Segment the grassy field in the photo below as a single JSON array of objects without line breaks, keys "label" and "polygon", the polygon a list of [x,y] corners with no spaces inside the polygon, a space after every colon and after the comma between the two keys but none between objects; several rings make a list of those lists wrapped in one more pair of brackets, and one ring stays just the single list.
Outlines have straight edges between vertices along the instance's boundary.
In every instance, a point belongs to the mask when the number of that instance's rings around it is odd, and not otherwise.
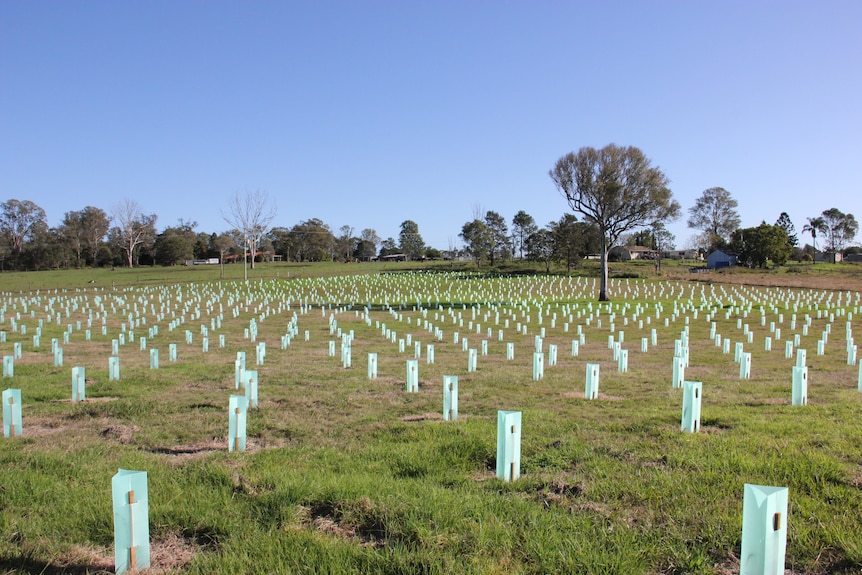
[{"label": "grassy field", "polygon": [[[317,267],[271,264],[254,271],[248,284],[236,281],[240,266],[228,267],[230,280],[218,282],[218,268],[196,268],[3,274],[1,355],[12,355],[15,341],[24,349],[2,386],[22,389],[24,436],[0,441],[0,573],[97,573],[114,571],[111,478],[119,468],[147,471],[153,570],[160,573],[600,573],[727,574],[739,570],[743,484],[751,483],[789,488],[787,564],[793,573],[859,573],[862,568],[862,399],[857,387],[860,367],[847,365],[845,329],[859,333],[862,302],[857,291],[737,285],[740,274],[680,279],[645,279],[653,269],[615,268],[636,278],[613,279],[613,303],[598,305],[594,277],[530,276],[480,277],[439,264],[432,273],[406,272],[396,264],[333,264]],[[247,451],[227,452],[228,399],[235,389],[234,361],[239,350],[260,376],[260,406],[249,411]],[[704,382],[700,432],[680,432],[682,390],[670,387],[674,344],[688,330],[690,362],[684,379]],[[522,411],[521,478],[508,484],[495,478],[497,410]],[[809,404],[791,406],[791,358],[785,358],[785,341],[796,337],[807,352]],[[459,418],[443,421],[443,375],[459,376]],[[71,402],[71,366],[87,367],[87,402]],[[587,362],[601,365],[600,394],[596,401],[583,398]],[[419,393],[406,393],[406,362],[420,342]],[[752,355],[752,379],[741,380],[732,347],[741,340]],[[120,381],[108,381],[108,356],[122,333]],[[535,338],[543,329],[544,379],[532,380]],[[629,354],[629,371],[619,373],[607,337],[613,336]],[[339,332],[353,332],[352,367],[342,367]],[[462,339],[478,351],[488,341],[475,372],[469,372]],[[709,337],[713,321],[717,334],[733,342],[728,355]],[[378,378],[367,378],[367,354],[378,353]],[[55,367],[51,339],[64,349],[64,365]],[[160,350],[160,369],[149,369],[149,348]],[[266,342],[265,362],[255,366],[255,345]],[[585,336],[576,358],[570,353],[579,328]],[[547,365],[550,344],[558,346],[558,365]],[[826,329],[830,331],[823,355],[815,353]],[[168,344],[177,344],[177,362],[168,361]],[[434,344],[435,362],[427,363],[427,344]],[[245,337],[245,329],[257,329],[257,343]],[[514,360],[506,359],[507,343],[515,344]],[[809,271],[768,276],[813,276]],[[765,351],[765,337],[774,338],[772,351]],[[657,337],[642,353],[641,340]],[[40,346],[33,344],[41,320]],[[751,274],[747,283],[767,283]],[[285,349],[282,338],[295,328]],[[202,351],[205,330],[210,351]]]}]

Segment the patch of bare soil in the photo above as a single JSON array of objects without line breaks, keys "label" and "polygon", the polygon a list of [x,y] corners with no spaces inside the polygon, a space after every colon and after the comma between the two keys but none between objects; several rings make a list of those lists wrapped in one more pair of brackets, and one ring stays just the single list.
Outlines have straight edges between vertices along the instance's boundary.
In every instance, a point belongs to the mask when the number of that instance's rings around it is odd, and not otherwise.
[{"label": "patch of bare soil", "polygon": [[[202,547],[177,534],[168,534],[162,537],[152,540],[150,544],[150,568],[137,571],[143,575],[157,575],[181,569],[190,562],[196,555],[202,551]],[[57,558],[51,567],[63,573],[89,573],[93,574],[114,573],[114,551],[110,548],[100,548],[89,546],[74,546],[69,552]]]},{"label": "patch of bare soil", "polygon": [[571,484],[560,478],[556,478],[546,485],[542,486],[537,490],[536,495],[537,499],[543,503],[547,508],[553,505],[563,505],[582,495],[583,491],[583,487],[578,484]]},{"label": "patch of bare soil", "polygon": [[422,413],[424,414],[407,415],[400,418],[401,421],[408,422],[419,422],[429,420],[443,420],[442,414],[436,413]]},{"label": "patch of bare soil", "polygon": [[[298,511],[304,525],[312,527],[321,533],[344,539],[352,540],[365,547],[382,547],[386,545],[385,528],[381,525],[373,522],[369,524],[351,524],[337,504],[319,503],[310,507],[299,506]],[[370,509],[370,501],[364,500],[364,505]]]},{"label": "patch of bare soil", "polygon": [[[560,395],[566,399],[585,399],[584,392],[565,392]],[[621,396],[617,396],[607,395],[599,393],[597,399],[601,400],[614,401],[622,401],[628,399]]]},{"label": "patch of bare soil", "polygon": [[131,425],[111,424],[101,430],[100,436],[107,439],[111,439],[121,444],[126,445],[134,444],[134,435],[141,430],[137,425]]},{"label": "patch of bare soil", "polygon": [[[213,438],[190,444],[153,448],[149,449],[149,452],[170,456],[171,462],[179,464],[216,451],[226,451],[228,447],[227,438]],[[280,438],[270,439],[255,437],[248,437],[246,441],[246,448],[244,453],[256,453],[265,449],[271,449],[283,447],[289,442],[285,439]]]},{"label": "patch of bare soil", "polygon": [[763,398],[757,401],[745,402],[745,406],[755,407],[765,405],[787,405],[791,404],[791,399],[785,398]]},{"label": "patch of bare soil", "polygon": [[[226,438],[222,440],[215,438],[191,444],[149,449],[150,452],[169,456],[172,464],[181,464],[195,459],[216,451],[222,451],[227,450],[227,442]],[[255,451],[255,443],[247,439],[247,451]]]},{"label": "patch of bare soil", "polygon": [[70,398],[68,399],[52,400],[52,402],[57,403],[101,403],[115,401],[119,399],[118,397],[89,397],[84,400],[79,402],[75,402]]},{"label": "patch of bare soil", "polygon": [[667,275],[668,279],[711,284],[724,284],[743,285],[761,287],[783,287],[790,288],[853,291],[862,291],[862,279],[853,275],[810,273],[779,273],[731,272],[714,272],[706,274],[695,274],[675,273]]},{"label": "patch of bare soil", "polygon": [[28,417],[23,428],[23,437],[42,437],[63,432],[65,428],[56,424],[58,420],[45,417]]}]

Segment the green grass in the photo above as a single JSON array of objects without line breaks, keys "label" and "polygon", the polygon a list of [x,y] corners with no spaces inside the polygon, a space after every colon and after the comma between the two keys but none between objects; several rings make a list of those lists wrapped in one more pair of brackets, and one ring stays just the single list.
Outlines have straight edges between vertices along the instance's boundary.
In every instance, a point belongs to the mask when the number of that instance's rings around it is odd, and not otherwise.
[{"label": "green grass", "polygon": [[[323,266],[320,277],[302,276],[293,268],[261,267],[269,275],[248,284],[187,279],[203,271],[172,269],[163,283],[153,274],[132,287],[136,270],[119,274],[128,284],[114,291],[79,285],[73,272],[66,292],[5,295],[0,302],[8,342],[0,345],[2,356],[19,340],[25,350],[4,386],[23,389],[24,437],[0,440],[0,573],[84,573],[110,571],[114,562],[110,480],[118,468],[148,471],[153,555],[169,573],[723,573],[739,567],[743,483],[788,486],[790,497],[787,563],[796,573],[856,573],[862,569],[862,395],[856,389],[857,368],[846,365],[843,337],[848,312],[859,331],[858,294],[615,279],[613,304],[595,303],[594,277],[468,275],[462,272],[335,275],[337,265]],[[249,413],[249,451],[227,453],[227,398],[233,393],[236,351],[246,351],[248,368],[260,372],[260,408]],[[692,360],[685,378],[704,381],[703,428],[696,435],[680,432],[681,392],[670,387],[674,341],[688,324]],[[523,411],[521,479],[505,484],[495,478],[496,413],[498,409]],[[712,311],[719,333],[735,342],[743,339],[738,317],[754,331],[752,380],[738,379],[738,365],[710,340],[706,315]],[[790,406],[790,367],[782,341],[798,333],[808,352],[809,406]],[[121,381],[108,382],[107,357],[128,316],[147,317],[121,351]],[[558,366],[545,366],[545,379],[531,381],[534,336],[544,327],[546,350],[551,343],[559,345]],[[412,357],[413,345],[398,352],[398,339],[410,335],[422,344],[419,394],[405,393],[405,360]],[[328,354],[330,315],[340,329],[353,332],[352,369]],[[459,420],[442,421],[442,375],[459,375]],[[629,351],[629,373],[618,373],[607,343],[611,321]],[[91,402],[71,403],[71,366],[86,365]],[[453,342],[454,330],[473,347],[488,339],[489,354],[478,358],[478,372],[467,373],[467,354]],[[584,366],[587,361],[601,364],[600,399],[583,399]],[[63,368],[52,366],[51,341],[73,324]],[[148,339],[148,347],[160,349],[160,370],[151,370],[137,339],[158,324],[160,333]],[[242,337],[253,318],[268,354],[263,365],[255,366],[255,343]],[[825,356],[816,355],[816,341],[829,323],[812,306],[836,313]],[[768,353],[762,344],[770,322],[780,322],[783,339]],[[378,352],[378,379],[366,379],[366,354]],[[279,343],[296,313],[298,334],[285,351]],[[579,324],[587,337],[578,357],[569,350]],[[655,328],[659,344],[640,353],[640,340]],[[201,353],[202,325],[209,329],[210,353]],[[435,343],[435,364],[425,363],[425,344]],[[429,322],[445,333],[437,342],[422,323]],[[43,320],[40,348],[31,346],[39,319]],[[386,341],[377,322],[396,332],[396,342]],[[178,344],[178,362],[168,361],[168,343]],[[515,360],[506,360],[506,341],[516,344]],[[27,336],[11,330],[11,319],[27,327]],[[93,311],[92,342],[82,334]],[[812,317],[807,336],[800,336],[805,313]],[[101,314],[107,314],[108,335],[101,336]],[[270,272],[291,268],[291,280]],[[516,323],[527,325],[527,334],[515,333]],[[363,319],[363,307],[369,305],[370,326]],[[221,330],[210,321],[222,313]],[[218,335],[225,335],[226,347],[218,348]]]}]

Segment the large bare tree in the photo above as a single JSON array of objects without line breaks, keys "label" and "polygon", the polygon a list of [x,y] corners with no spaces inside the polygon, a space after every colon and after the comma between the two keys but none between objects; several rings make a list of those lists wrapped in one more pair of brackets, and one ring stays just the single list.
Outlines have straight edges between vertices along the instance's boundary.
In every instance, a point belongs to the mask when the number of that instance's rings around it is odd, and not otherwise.
[{"label": "large bare tree", "polygon": [[248,280],[247,269],[247,252],[251,252],[251,267],[255,269],[254,261],[257,248],[262,238],[269,230],[277,212],[275,202],[269,198],[267,193],[260,190],[241,192],[237,191],[231,199],[226,210],[222,212],[222,216],[226,223],[239,231],[245,244],[244,255],[244,279]]},{"label": "large bare tree", "polygon": [[135,261],[135,250],[147,240],[154,240],[156,216],[155,214],[147,215],[143,214],[139,204],[135,201],[127,198],[112,207],[113,218],[119,231],[123,250],[126,254],[128,265],[131,269]]},{"label": "large bare tree", "polygon": [[571,152],[561,157],[549,174],[557,188],[567,200],[572,210],[598,226],[601,238],[601,276],[599,301],[608,301],[608,273],[607,258],[609,249],[623,233],[634,228],[650,226],[657,222],[675,219],[679,215],[680,205],[672,197],[668,178],[636,147],[623,147],[611,144],[599,150],[589,147],[582,147],[577,153]]}]

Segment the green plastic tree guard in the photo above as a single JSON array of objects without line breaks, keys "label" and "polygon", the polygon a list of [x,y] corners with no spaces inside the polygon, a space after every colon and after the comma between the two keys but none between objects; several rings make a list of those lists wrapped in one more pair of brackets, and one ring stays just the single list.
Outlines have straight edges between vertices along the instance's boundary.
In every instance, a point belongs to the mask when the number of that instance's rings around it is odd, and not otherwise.
[{"label": "green plastic tree guard", "polygon": [[477,359],[478,353],[477,349],[473,348],[468,348],[468,367],[467,372],[473,372],[477,371]]},{"label": "green plastic tree guard", "polygon": [[85,371],[85,367],[81,366],[72,367],[72,401],[75,402],[83,401],[86,399],[85,390],[86,384]]},{"label": "green plastic tree guard", "polygon": [[619,349],[618,368],[618,372],[624,373],[628,371],[628,350],[624,349]]},{"label": "green plastic tree guard", "polygon": [[672,388],[681,388],[683,382],[685,369],[683,357],[674,356],[672,362]]},{"label": "green plastic tree guard", "polygon": [[515,481],[520,475],[521,411],[508,411],[498,410],[496,473],[497,478],[507,482]]},{"label": "green plastic tree guard", "polygon": [[243,376],[243,383],[245,390],[245,395],[248,401],[248,407],[253,408],[258,408],[258,372],[255,370],[245,370]]},{"label": "green plastic tree guard", "polygon": [[112,479],[115,557],[115,571],[118,575],[133,569],[145,569],[150,567],[150,553],[148,503],[148,490],[147,473],[143,471],[133,471],[120,469]]},{"label": "green plastic tree guard", "polygon": [[792,369],[792,405],[807,405],[808,370],[807,366],[794,366]]},{"label": "green plastic tree guard", "polygon": [[740,564],[740,575],[784,575],[787,531],[788,491],[787,487],[776,487],[744,484],[742,538]]},{"label": "green plastic tree guard", "polygon": [[406,360],[406,392],[419,392],[419,383],[418,360]]},{"label": "green plastic tree guard", "polygon": [[377,378],[377,366],[378,360],[377,353],[368,353],[368,364],[367,371],[368,379],[372,379],[372,380]]},{"label": "green plastic tree guard", "polygon": [[742,352],[740,359],[740,379],[750,379],[751,369],[751,352]]},{"label": "green plastic tree guard", "polygon": [[543,378],[544,374],[544,353],[540,352],[534,352],[533,357],[534,357],[533,366],[533,380],[537,381]]},{"label": "green plastic tree guard", "polygon": [[700,430],[701,409],[702,382],[686,381],[683,384],[683,404],[682,411],[681,430],[694,433]]},{"label": "green plastic tree guard", "polygon": [[109,374],[109,381],[118,381],[120,378],[120,362],[119,357],[115,356],[111,356],[108,360]]},{"label": "green plastic tree guard", "polygon": [[452,376],[444,375],[443,380],[443,416],[445,421],[452,421],[458,418],[458,376]]},{"label": "green plastic tree guard", "polygon": [[5,437],[13,438],[21,436],[23,431],[22,426],[22,415],[21,390],[10,388],[2,392],[3,433]]},{"label": "green plastic tree guard", "polygon": [[231,395],[229,402],[229,428],[228,447],[229,451],[246,451],[246,434],[248,403],[247,396]]},{"label": "green plastic tree guard", "polygon": [[600,368],[600,364],[592,363],[586,363],[586,374],[585,397],[588,399],[598,399]]},{"label": "green plastic tree guard", "polygon": [[150,360],[150,369],[159,370],[159,353],[157,348],[153,348],[149,350]]}]

